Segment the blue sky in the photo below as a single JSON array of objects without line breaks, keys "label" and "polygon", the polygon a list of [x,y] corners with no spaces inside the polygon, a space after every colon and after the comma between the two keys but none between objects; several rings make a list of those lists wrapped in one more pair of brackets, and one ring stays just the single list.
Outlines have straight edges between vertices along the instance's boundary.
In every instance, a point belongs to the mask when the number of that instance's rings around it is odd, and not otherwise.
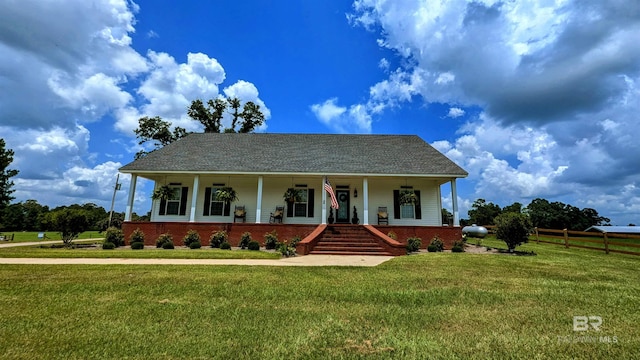
[{"label": "blue sky", "polygon": [[[14,180],[16,201],[35,199],[48,206],[93,202],[108,209],[118,167],[130,162],[139,149],[132,132],[141,116],[158,116],[196,132],[199,126],[187,118],[185,108],[192,99],[229,95],[260,104],[267,114],[265,132],[418,134],[471,173],[457,185],[462,218],[474,200],[481,197],[504,206],[517,201],[526,204],[538,197],[595,209],[618,225],[640,222],[640,146],[633,135],[639,133],[640,82],[640,4],[634,0],[606,2],[592,0],[524,1],[392,1],[388,0],[240,2],[85,0],[52,1],[26,0],[0,3],[0,135],[15,152],[13,167],[21,172]],[[142,182],[134,212],[145,213],[149,207],[149,183]],[[118,192],[116,210],[124,211],[128,181],[124,179],[124,191]],[[449,191],[444,188],[445,206],[451,206]]]}]

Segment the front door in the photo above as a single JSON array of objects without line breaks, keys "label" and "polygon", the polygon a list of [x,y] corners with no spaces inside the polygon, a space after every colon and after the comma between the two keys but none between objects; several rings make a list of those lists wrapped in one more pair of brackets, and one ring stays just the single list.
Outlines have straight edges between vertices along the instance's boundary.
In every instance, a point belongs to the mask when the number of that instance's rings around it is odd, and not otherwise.
[{"label": "front door", "polygon": [[336,190],[336,196],[338,203],[339,207],[336,213],[336,223],[349,223],[350,221],[349,215],[350,203],[350,190]]}]

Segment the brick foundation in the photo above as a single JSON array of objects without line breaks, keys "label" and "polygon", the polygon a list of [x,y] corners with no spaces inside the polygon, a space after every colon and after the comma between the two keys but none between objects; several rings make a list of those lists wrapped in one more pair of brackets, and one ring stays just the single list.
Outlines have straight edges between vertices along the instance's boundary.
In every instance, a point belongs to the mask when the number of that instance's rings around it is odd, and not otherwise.
[{"label": "brick foundation", "polygon": [[[145,235],[145,245],[154,246],[157,238],[164,233],[170,233],[173,237],[175,245],[182,245],[182,240],[189,230],[196,230],[201,237],[203,246],[208,246],[211,233],[220,230],[226,230],[229,235],[229,241],[232,246],[238,246],[241,235],[245,232],[250,232],[253,240],[264,246],[264,234],[276,230],[279,240],[287,240],[299,235],[303,240],[316,229],[319,225],[277,224],[233,223],[202,223],[180,222],[124,222],[122,227],[127,244],[129,244],[129,236],[138,227]],[[407,238],[415,236],[422,239],[422,248],[426,248],[433,237],[437,235],[443,240],[446,249],[450,249],[454,242],[462,238],[461,227],[413,226],[394,226],[374,225],[375,229],[386,235],[390,232],[394,232],[397,236],[398,243],[406,244]]]}]

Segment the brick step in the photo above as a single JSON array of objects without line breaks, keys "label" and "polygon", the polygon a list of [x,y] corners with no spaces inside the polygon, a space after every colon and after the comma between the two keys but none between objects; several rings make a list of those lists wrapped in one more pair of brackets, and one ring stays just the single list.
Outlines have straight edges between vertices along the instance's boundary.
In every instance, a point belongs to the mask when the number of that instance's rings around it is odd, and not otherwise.
[{"label": "brick step", "polygon": [[334,246],[316,246],[313,251],[342,251],[363,253],[380,252],[384,252],[385,250],[379,247],[362,247],[356,248],[352,247]]},{"label": "brick step", "polygon": [[343,246],[364,247],[378,246],[380,245],[376,242],[364,242],[342,241],[329,241],[321,240],[315,245],[317,246],[321,246],[325,245],[330,246]]},{"label": "brick step", "polygon": [[310,254],[315,255],[356,255],[379,256],[394,256],[390,253],[382,251],[376,252],[366,252],[366,253],[354,251],[320,251],[314,250],[310,252]]},{"label": "brick step", "polygon": [[347,242],[358,242],[373,243],[377,243],[379,242],[374,239],[369,237],[323,237],[319,240],[321,241],[325,241],[342,242],[346,241]]}]

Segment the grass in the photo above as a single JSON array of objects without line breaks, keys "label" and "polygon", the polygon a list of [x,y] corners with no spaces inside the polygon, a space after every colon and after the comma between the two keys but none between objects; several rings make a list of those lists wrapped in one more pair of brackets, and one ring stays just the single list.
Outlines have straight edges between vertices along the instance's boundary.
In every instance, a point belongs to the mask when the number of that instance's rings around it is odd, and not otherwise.
[{"label": "grass", "polygon": [[[57,232],[25,232],[3,232],[2,235],[9,236],[13,235],[14,238],[13,241],[1,241],[0,244],[4,243],[23,242],[52,241],[50,240],[61,240],[61,235]],[[78,239],[85,239],[104,238],[104,234],[97,231],[88,231],[81,233],[78,237]],[[41,233],[45,233],[46,238],[42,239],[37,237]]]},{"label": "grass", "polygon": [[279,259],[281,254],[273,252],[241,250],[224,250],[208,248],[204,247],[196,250],[186,249],[176,249],[172,250],[156,249],[132,250],[128,247],[121,247],[112,250],[92,249],[86,249],[80,248],[76,249],[56,248],[51,248],[49,245],[40,247],[32,246],[4,248],[0,248],[0,258],[4,257],[19,258],[126,258],[149,259],[157,258],[168,259]]},{"label": "grass", "polygon": [[[187,358],[282,359],[335,358],[531,359],[634,358],[640,345],[640,315],[636,306],[640,301],[640,269],[637,257],[546,245],[528,244],[517,249],[536,252],[538,256],[522,256],[431,253],[399,257],[375,268],[198,266],[59,266],[5,265],[0,267],[0,358],[30,359],[51,358],[81,359],[146,358],[179,359]],[[600,332],[577,333],[573,331],[572,316],[597,315],[604,319]],[[489,246],[500,245],[496,240],[484,240]]]}]

